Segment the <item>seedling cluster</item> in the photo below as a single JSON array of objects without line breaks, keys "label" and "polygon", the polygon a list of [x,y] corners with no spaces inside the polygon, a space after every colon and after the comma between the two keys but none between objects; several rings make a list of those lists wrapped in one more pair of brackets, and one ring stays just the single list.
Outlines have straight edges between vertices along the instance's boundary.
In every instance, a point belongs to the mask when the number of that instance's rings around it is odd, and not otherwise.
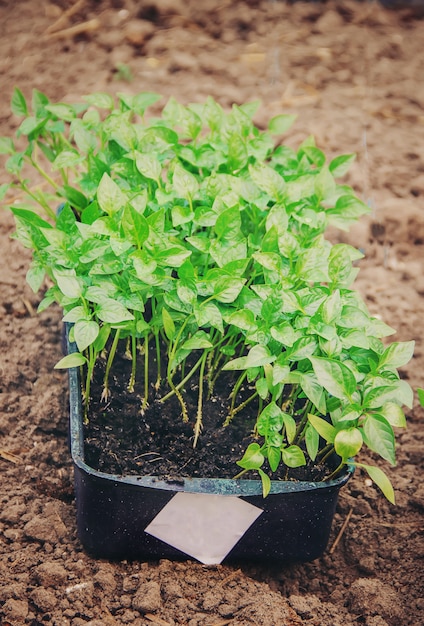
[{"label": "seedling cluster", "polygon": [[[226,112],[211,97],[203,104],[182,105],[171,97],[158,116],[146,118],[146,110],[160,99],[156,94],[118,95],[116,100],[104,93],[89,94],[82,105],[54,104],[42,93],[34,90],[31,108],[17,88],[12,99],[12,112],[25,117],[17,132],[19,140],[0,138],[0,151],[9,154],[6,168],[27,199],[10,206],[16,221],[16,236],[34,255],[26,278],[35,292],[48,285],[38,310],[57,302],[64,311],[64,321],[72,323],[71,337],[78,350],[64,357],[55,367],[83,367],[86,418],[89,418],[90,384],[99,359],[105,364],[103,399],[109,398],[109,381],[117,349],[123,343],[133,363],[127,390],[132,391],[137,377],[144,383],[140,410],[147,408],[154,387],[165,408],[168,398],[177,397],[183,420],[194,419],[194,446],[201,435],[204,397],[212,393],[221,374],[233,373],[226,424],[254,411],[257,417],[252,441],[238,463],[243,473],[255,469],[262,477],[264,494],[269,493],[272,475],[280,466],[299,467],[308,461],[323,462],[335,452],[341,462],[327,478],[337,475],[346,464],[364,468],[390,501],[394,500],[393,488],[383,470],[354,460],[364,446],[395,465],[395,428],[406,426],[402,405],[412,405],[412,390],[397,372],[412,356],[413,342],[382,343],[394,330],[369,313],[359,294],[352,287],[361,253],[349,244],[332,244],[324,237],[330,224],[345,230],[369,209],[348,186],[337,183],[355,157],[350,153],[329,161],[310,136],[296,150],[275,142],[295,120],[293,115],[280,115],[272,118],[266,131],[259,130],[252,121],[259,103],[248,103]],[[188,415],[185,393],[194,380],[199,388],[195,419]],[[29,164],[46,183],[35,189],[26,177]],[[239,395],[241,387],[249,389],[248,397]],[[25,138],[24,150],[17,148]]]}]

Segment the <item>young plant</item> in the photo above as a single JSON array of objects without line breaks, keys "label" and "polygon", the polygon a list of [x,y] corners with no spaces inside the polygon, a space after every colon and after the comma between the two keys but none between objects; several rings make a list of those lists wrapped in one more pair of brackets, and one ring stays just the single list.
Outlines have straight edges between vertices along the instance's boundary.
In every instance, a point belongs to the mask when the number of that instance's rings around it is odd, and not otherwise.
[{"label": "young plant", "polygon": [[[173,397],[180,402],[182,420],[193,422],[194,447],[201,436],[205,395],[213,393],[220,378],[232,376],[226,425],[240,416],[256,415],[253,437],[239,463],[241,474],[254,470],[261,476],[265,496],[277,471],[313,463],[322,464],[335,455],[339,463],[327,472],[327,481],[352,464],[365,470],[392,503],[395,492],[382,469],[354,460],[364,447],[395,465],[395,428],[406,426],[402,405],[412,405],[412,391],[397,371],[412,358],[413,342],[382,343],[394,330],[369,313],[359,294],[352,287],[361,253],[349,244],[331,244],[324,236],[329,225],[345,229],[369,210],[348,186],[337,183],[355,157],[351,153],[328,161],[311,136],[296,150],[274,142],[293,123],[293,116],[279,115],[270,120],[267,131],[260,131],[251,120],[259,103],[248,103],[226,112],[211,97],[203,104],[182,105],[171,97],[158,117],[146,118],[146,110],[160,99],[156,94],[118,95],[117,102],[105,93],[90,94],[83,105],[52,104],[44,94],[34,90],[31,113],[22,92],[14,90],[12,112],[25,117],[17,132],[18,143],[6,137],[0,140],[0,151],[10,155],[5,168],[15,180],[11,185],[26,194],[10,208],[16,218],[16,237],[34,253],[26,279],[36,293],[48,281],[39,311],[56,301],[62,308],[78,351],[65,356],[55,367],[83,367],[85,416],[89,420],[90,386],[98,361],[105,362],[103,400],[110,396],[109,380],[118,348],[123,343],[133,363],[128,391],[132,392],[137,377],[144,386],[140,409],[145,411],[154,392],[164,404]],[[193,380],[198,384],[197,415],[189,415],[185,392]],[[33,185],[25,178],[28,164],[43,180],[42,186]]]}]

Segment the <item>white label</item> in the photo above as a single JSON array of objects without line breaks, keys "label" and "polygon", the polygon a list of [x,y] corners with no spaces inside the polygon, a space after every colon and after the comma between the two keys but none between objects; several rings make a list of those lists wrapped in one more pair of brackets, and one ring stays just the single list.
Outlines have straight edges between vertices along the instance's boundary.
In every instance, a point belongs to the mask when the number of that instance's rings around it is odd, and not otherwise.
[{"label": "white label", "polygon": [[243,536],[249,527],[253,524],[263,511],[259,508],[248,503],[235,496],[229,496],[193,493],[178,492],[164,507],[146,528],[145,532],[157,538],[205,564],[219,564]]}]

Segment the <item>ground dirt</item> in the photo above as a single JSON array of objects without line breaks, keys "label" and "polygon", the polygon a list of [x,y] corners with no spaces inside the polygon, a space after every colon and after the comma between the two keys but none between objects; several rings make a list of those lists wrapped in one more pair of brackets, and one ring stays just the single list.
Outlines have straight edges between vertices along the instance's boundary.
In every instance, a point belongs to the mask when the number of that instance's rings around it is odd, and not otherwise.
[{"label": "ground dirt", "polygon": [[[71,12],[72,0],[0,0],[0,135],[10,135],[20,122],[10,114],[9,103],[15,84],[28,96],[35,87],[53,99],[73,101],[92,90],[119,92],[155,91],[188,102],[201,102],[210,94],[224,106],[259,98],[264,102],[256,119],[259,125],[280,112],[298,113],[298,120],[287,136],[287,144],[296,146],[311,133],[330,156],[355,151],[359,156],[347,180],[372,208],[372,214],[346,234],[333,233],[333,241],[348,241],[366,252],[356,284],[372,311],[398,330],[396,340],[416,340],[415,358],[402,373],[414,387],[423,385],[424,275],[424,21],[407,11],[389,11],[376,2],[310,2],[203,0],[78,0]],[[227,565],[206,567],[194,562],[108,562],[88,557],[76,536],[71,464],[67,444],[67,376],[52,370],[60,355],[60,311],[54,308],[37,316],[34,312],[40,299],[24,284],[29,255],[10,237],[14,224],[7,211],[1,211],[0,228],[0,623],[4,626],[53,624],[57,626],[109,625],[264,626],[308,625],[313,626],[418,626],[424,622],[423,565],[423,410],[409,410],[409,428],[399,436],[397,468],[386,468],[396,488],[397,506],[389,505],[359,472],[342,492],[327,553],[313,563],[297,565]]]}]

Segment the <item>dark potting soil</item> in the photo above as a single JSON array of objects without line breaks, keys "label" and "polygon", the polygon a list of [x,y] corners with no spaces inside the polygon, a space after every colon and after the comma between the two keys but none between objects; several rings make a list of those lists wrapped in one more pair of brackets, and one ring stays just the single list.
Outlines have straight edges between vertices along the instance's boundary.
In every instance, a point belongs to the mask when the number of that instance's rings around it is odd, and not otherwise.
[{"label": "dark potting soil", "polygon": [[[202,431],[195,448],[193,447],[195,418],[197,410],[198,387],[196,378],[185,390],[189,419],[188,423],[183,421],[180,404],[175,396],[162,403],[153,386],[149,390],[150,396],[147,408],[141,410],[143,386],[136,382],[134,392],[127,391],[132,362],[124,356],[117,354],[109,382],[110,394],[106,402],[101,400],[105,364],[101,360],[96,366],[91,387],[91,399],[88,423],[84,426],[85,440],[85,460],[94,469],[117,475],[154,475],[167,480],[182,477],[232,478],[242,470],[235,462],[241,458],[250,442],[259,441],[253,437],[253,429],[257,407],[254,402],[237,414],[227,426],[223,425],[227,415],[230,402],[228,395],[233,374],[229,372],[227,380],[223,380],[210,398],[206,397],[203,406]],[[277,480],[322,480],[328,472],[328,467],[310,465],[290,470],[284,467],[271,477]],[[241,389],[241,400],[252,393],[251,389]],[[243,478],[258,478],[257,472],[248,472]]]}]

